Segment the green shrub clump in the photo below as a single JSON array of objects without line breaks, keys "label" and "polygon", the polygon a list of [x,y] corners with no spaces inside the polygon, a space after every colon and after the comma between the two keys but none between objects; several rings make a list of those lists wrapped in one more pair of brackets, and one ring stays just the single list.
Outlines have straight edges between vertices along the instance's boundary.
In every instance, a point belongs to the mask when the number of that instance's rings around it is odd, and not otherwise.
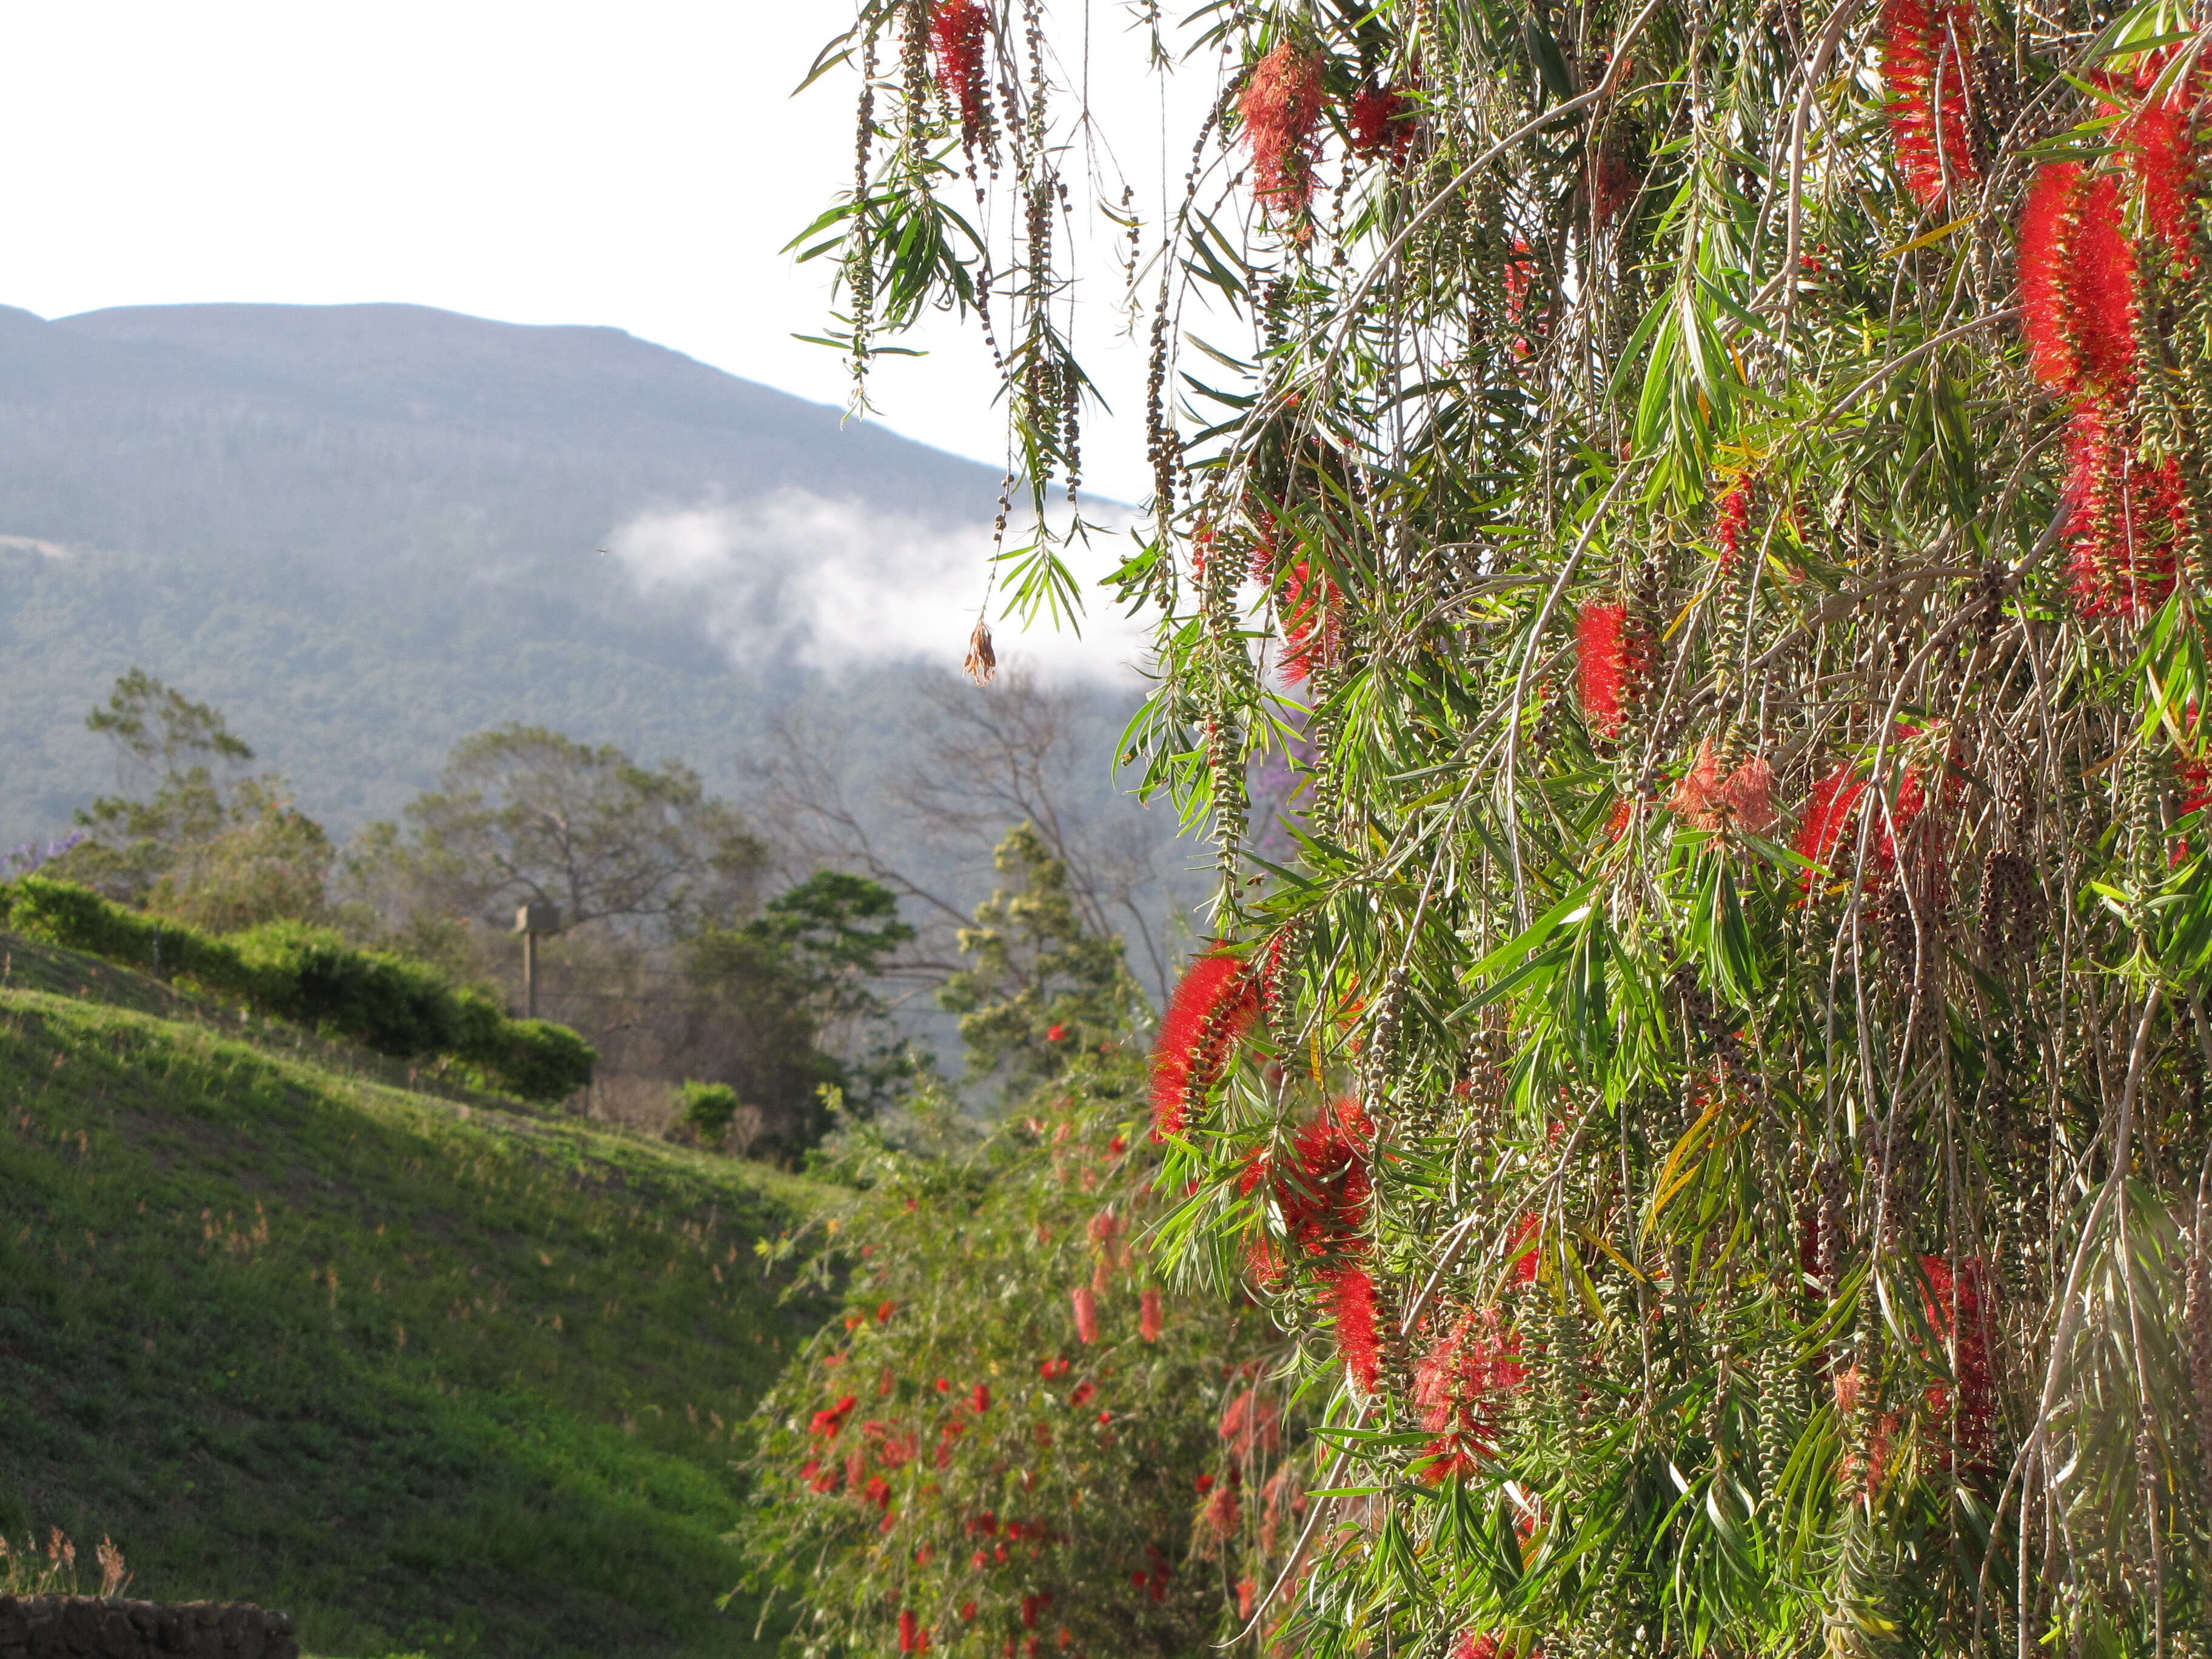
[{"label": "green shrub clump", "polygon": [[726,1084],[687,1081],[680,1085],[676,1091],[679,1121],[688,1126],[702,1146],[720,1145],[734,1120],[741,1103],[736,1090]]},{"label": "green shrub clump", "polygon": [[570,1029],[543,1021],[510,1019],[481,992],[450,988],[432,968],[402,956],[355,947],[336,932],[297,921],[273,921],[221,939],[133,911],[86,888],[27,875],[0,885],[0,921],[27,935],[167,976],[179,977],[271,1015],[347,1038],[380,1053],[403,1058],[447,1056],[471,1068],[492,1086],[531,1101],[558,1101],[589,1083],[596,1053]]}]

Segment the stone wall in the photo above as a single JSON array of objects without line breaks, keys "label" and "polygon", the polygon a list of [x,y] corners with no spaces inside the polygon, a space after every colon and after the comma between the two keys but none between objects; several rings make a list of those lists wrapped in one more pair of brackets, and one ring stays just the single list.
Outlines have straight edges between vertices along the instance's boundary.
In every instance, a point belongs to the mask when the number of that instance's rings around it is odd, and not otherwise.
[{"label": "stone wall", "polygon": [[80,1596],[46,1595],[19,1597],[0,1595],[0,1659],[297,1659],[298,1649],[292,1616],[241,1603],[163,1603]]}]

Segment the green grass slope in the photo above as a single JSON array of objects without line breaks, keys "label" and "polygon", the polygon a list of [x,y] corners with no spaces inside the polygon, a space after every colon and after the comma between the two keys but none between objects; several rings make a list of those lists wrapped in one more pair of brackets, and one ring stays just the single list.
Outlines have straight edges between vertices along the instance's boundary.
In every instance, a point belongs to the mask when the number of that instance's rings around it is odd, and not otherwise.
[{"label": "green grass slope", "polygon": [[805,1327],[762,1281],[750,1244],[811,1200],[805,1183],[761,1168],[621,1137],[479,1097],[432,1097],[391,1082],[383,1061],[184,1001],[138,976],[0,934],[0,1528],[58,1524],[85,1542],[112,1534],[137,1575],[132,1594],[248,1598],[298,1613],[307,1649],[318,1654],[741,1655],[755,1652],[756,1608],[714,1605],[737,1575],[726,1534],[742,1495],[732,1432]]}]

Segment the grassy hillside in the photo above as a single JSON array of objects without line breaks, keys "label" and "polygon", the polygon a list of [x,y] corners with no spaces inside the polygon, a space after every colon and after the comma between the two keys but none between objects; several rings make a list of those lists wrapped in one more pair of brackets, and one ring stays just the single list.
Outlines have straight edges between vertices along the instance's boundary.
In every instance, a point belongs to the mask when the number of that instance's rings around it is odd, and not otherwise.
[{"label": "grassy hillside", "polygon": [[322,1654],[747,1655],[757,1610],[713,1606],[736,1574],[726,1534],[740,1498],[732,1431],[805,1326],[762,1282],[750,1243],[811,1199],[806,1183],[759,1168],[617,1137],[484,1097],[414,1092],[381,1060],[187,1002],[135,975],[0,934],[0,1528],[58,1524],[86,1540],[112,1534],[137,1575],[134,1594],[246,1597],[296,1612],[307,1650]]}]

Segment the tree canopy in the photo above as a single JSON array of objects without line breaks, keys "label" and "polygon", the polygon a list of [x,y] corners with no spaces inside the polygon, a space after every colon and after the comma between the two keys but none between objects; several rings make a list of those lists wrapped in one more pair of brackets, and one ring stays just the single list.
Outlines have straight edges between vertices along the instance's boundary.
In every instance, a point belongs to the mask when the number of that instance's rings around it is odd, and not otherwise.
[{"label": "tree canopy", "polygon": [[[1155,1097],[1177,1271],[1264,1300],[1332,1397],[1323,1497],[1252,1627],[1304,1653],[2183,1653],[2212,1626],[2212,1288],[2202,975],[2212,952],[2205,608],[2212,595],[2212,321],[2202,127],[2208,44],[2191,9],[1603,0],[1576,9],[1428,0],[1202,6],[1189,17],[981,0],[870,0],[830,54],[862,78],[856,178],[805,246],[838,263],[842,339],[865,374],[886,342],[939,307],[971,318],[1003,380],[1014,468],[1037,525],[997,562],[1013,608],[1063,609],[1078,597],[1043,499],[1077,474],[1093,394],[1073,324],[1082,229],[1095,210],[1128,238],[1129,301],[1150,314],[1149,514],[1110,591],[1157,617],[1157,688],[1131,734],[1148,779],[1214,842],[1218,937],[1164,1018]],[[1159,184],[1118,170],[1146,141],[1084,94],[1136,58],[1199,82]],[[1255,860],[1248,771],[1285,752],[1299,778],[1293,860]]]}]

